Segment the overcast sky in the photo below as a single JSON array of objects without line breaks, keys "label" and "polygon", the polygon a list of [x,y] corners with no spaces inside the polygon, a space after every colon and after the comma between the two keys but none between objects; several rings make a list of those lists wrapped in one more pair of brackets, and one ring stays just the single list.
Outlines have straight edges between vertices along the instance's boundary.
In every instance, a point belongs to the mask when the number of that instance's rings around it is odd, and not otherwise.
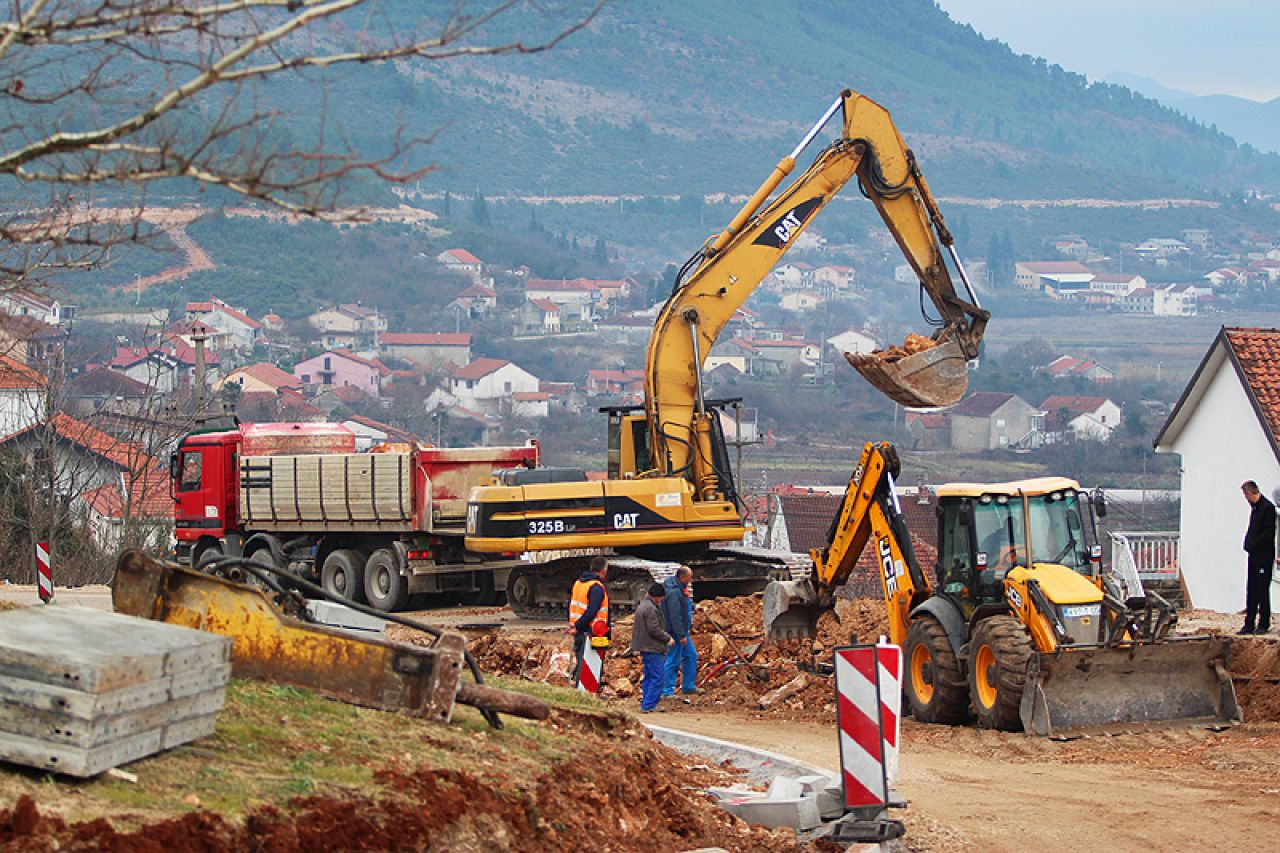
[{"label": "overcast sky", "polygon": [[939,6],[957,21],[970,24],[984,36],[1005,42],[1016,52],[1034,55],[1097,80],[1119,70],[1153,78],[1166,86],[1196,94],[1230,94],[1262,101],[1280,96],[1280,0],[937,0]]}]

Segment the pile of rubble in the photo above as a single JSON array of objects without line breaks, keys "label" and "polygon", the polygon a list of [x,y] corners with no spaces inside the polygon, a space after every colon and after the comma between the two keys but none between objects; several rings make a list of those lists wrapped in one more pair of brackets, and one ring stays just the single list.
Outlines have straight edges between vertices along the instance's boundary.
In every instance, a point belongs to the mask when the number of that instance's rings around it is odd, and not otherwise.
[{"label": "pile of rubble", "polygon": [[[779,644],[764,642],[762,599],[758,596],[701,601],[694,612],[693,633],[699,659],[699,705],[747,709],[756,716],[803,720],[829,720],[835,711],[833,684],[825,665],[830,663],[832,648],[852,642],[872,642],[888,631],[883,603],[873,599],[839,599],[835,612],[822,615],[815,641],[789,641]],[[568,635],[554,635],[543,642],[508,638],[497,632],[485,632],[468,644],[483,670],[557,685],[569,685],[573,660]],[[630,643],[631,616],[614,622],[612,649],[606,660],[602,696],[607,700],[633,700],[640,688],[641,660],[624,655]]]}]

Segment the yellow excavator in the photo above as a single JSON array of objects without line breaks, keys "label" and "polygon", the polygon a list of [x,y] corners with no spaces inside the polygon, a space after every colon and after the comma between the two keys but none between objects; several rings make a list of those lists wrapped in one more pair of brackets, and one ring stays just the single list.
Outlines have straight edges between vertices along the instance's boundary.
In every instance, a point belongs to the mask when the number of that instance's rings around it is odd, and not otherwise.
[{"label": "yellow excavator", "polygon": [[1096,518],[1105,515],[1105,501],[1067,478],[1051,477],[996,484],[956,483],[937,488],[938,558],[932,580],[919,564],[893,487],[900,463],[891,443],[865,444],[825,546],[812,552],[814,572],[807,580],[772,582],[765,591],[765,633],[774,640],[815,635],[817,618],[832,607],[837,589],[848,581],[867,543],[873,541],[889,622],[889,639],[905,650],[904,692],[913,716],[928,723],[963,723],[973,714],[983,727],[1055,737],[1160,724],[1230,725],[1242,719],[1227,669],[1228,641],[1217,637],[1172,635],[1177,611],[1155,593],[1128,595],[1102,565]]},{"label": "yellow excavator", "polygon": [[[975,357],[990,313],[980,307],[928,185],[886,109],[865,96],[846,90],[765,180],[723,231],[709,239],[683,267],[656,321],[647,348],[643,407],[609,409],[608,479],[589,483],[582,471],[545,469],[505,471],[492,485],[473,489],[469,504],[466,547],[474,552],[519,554],[584,549],[612,549],[615,553],[687,561],[690,554],[717,542],[741,542],[746,532],[719,417],[724,402],[705,398],[702,368],[708,353],[729,320],[823,208],[852,178],[877,208],[942,319],[931,339],[915,335],[915,345],[849,358],[862,375],[898,403],[911,406],[945,406],[959,401],[967,386],[967,363]],[[515,569],[508,580],[508,600],[519,613],[540,614],[539,605],[564,599],[564,564]],[[842,133],[821,151],[807,170],[769,201],[801,155],[838,111],[843,116]],[[727,581],[722,562],[698,565],[699,577]],[[966,299],[956,294],[944,255],[949,253],[965,286]],[[643,596],[643,578],[631,585]]]}]

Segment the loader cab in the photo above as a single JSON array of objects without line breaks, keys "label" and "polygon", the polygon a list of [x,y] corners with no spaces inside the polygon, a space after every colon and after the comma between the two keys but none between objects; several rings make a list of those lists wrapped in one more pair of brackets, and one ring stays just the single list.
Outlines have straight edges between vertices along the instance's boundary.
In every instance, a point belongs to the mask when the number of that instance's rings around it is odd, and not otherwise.
[{"label": "loader cab", "polygon": [[632,478],[643,472],[651,469],[648,421],[642,407],[609,407],[599,410],[608,415],[607,442],[607,477],[612,480]]},{"label": "loader cab", "polygon": [[953,484],[938,488],[938,515],[939,521],[937,579],[940,592],[958,602],[967,619],[978,606],[1003,602],[1005,575],[1016,566],[1028,566],[1027,538],[1031,539],[1030,562],[1061,565],[1089,578],[1098,572],[1094,546],[1084,521],[1089,498],[1074,481],[1063,478],[1043,478],[1014,483],[992,484]]}]

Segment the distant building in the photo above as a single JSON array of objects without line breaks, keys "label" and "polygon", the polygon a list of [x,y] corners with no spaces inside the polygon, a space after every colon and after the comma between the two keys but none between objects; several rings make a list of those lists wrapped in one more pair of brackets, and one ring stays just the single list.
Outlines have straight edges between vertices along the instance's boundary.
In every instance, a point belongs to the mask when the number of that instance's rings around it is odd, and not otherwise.
[{"label": "distant building", "polygon": [[494,288],[482,283],[474,283],[458,294],[450,304],[450,308],[461,310],[471,317],[483,317],[497,307],[497,294]]},{"label": "distant building", "polygon": [[233,370],[215,384],[215,390],[219,390],[228,383],[236,383],[240,385],[242,392],[268,392],[277,394],[283,389],[300,390],[303,383],[294,375],[270,363],[260,362]]},{"label": "distant building", "polygon": [[1054,287],[1072,284],[1083,285],[1086,289],[1094,277],[1094,273],[1082,264],[1072,261],[1050,261],[1046,262],[1016,262],[1015,267],[1015,284],[1021,288],[1033,291],[1043,291],[1047,286]]},{"label": "distant building", "polygon": [[438,254],[435,259],[447,270],[464,275],[477,282],[479,281],[483,271],[483,262],[474,255],[465,249],[456,248],[446,250]]},{"label": "distant building", "polygon": [[1040,407],[1045,414],[1045,443],[1059,442],[1066,439],[1106,441],[1122,422],[1122,412],[1118,405],[1106,397],[1093,396],[1052,395],[1044,400]]},{"label": "distant building", "polygon": [[252,349],[258,341],[261,335],[262,324],[248,316],[242,309],[235,308],[215,297],[203,302],[187,302],[185,320],[201,323],[213,330],[216,338],[219,334],[226,340],[215,343],[215,348],[247,351]]},{"label": "distant building", "polygon": [[457,366],[468,364],[472,359],[471,351],[472,335],[467,333],[387,332],[381,335],[380,350],[385,354],[410,361],[426,369],[436,369],[450,364]]},{"label": "distant building", "polygon": [[376,359],[368,359],[344,349],[335,349],[298,363],[294,368],[294,374],[306,388],[321,392],[332,388],[351,387],[373,398],[380,397],[382,376],[390,375],[390,371]]},{"label": "distant building", "polygon": [[950,427],[950,445],[953,450],[971,451],[1039,447],[1044,427],[1044,412],[1033,407],[1016,394],[1000,392],[976,392],[947,410]]},{"label": "distant building", "polygon": [[44,375],[12,358],[0,354],[0,437],[7,436],[43,420],[45,416],[45,392],[47,381]]},{"label": "distant building", "polygon": [[[546,409],[545,398],[535,399],[527,397],[516,399],[513,394],[540,394],[539,381],[536,377],[509,361],[489,358],[480,358],[454,371],[451,377],[449,391],[464,408],[483,414],[517,414]],[[525,405],[538,403],[543,405]]]},{"label": "distant building", "polygon": [[387,330],[387,319],[380,315],[376,308],[367,307],[358,302],[353,304],[341,304],[335,307],[322,309],[309,317],[307,322],[321,334],[321,344],[327,348],[374,348],[379,334]]},{"label": "distant building", "polygon": [[792,290],[783,294],[780,300],[780,307],[786,310],[805,312],[816,310],[826,302],[825,297],[818,293],[808,290]]},{"label": "distant building", "polygon": [[1115,376],[1115,371],[1091,358],[1079,358],[1063,355],[1052,361],[1042,369],[1054,379],[1063,379],[1080,378],[1096,383],[1104,383],[1112,381]]}]

